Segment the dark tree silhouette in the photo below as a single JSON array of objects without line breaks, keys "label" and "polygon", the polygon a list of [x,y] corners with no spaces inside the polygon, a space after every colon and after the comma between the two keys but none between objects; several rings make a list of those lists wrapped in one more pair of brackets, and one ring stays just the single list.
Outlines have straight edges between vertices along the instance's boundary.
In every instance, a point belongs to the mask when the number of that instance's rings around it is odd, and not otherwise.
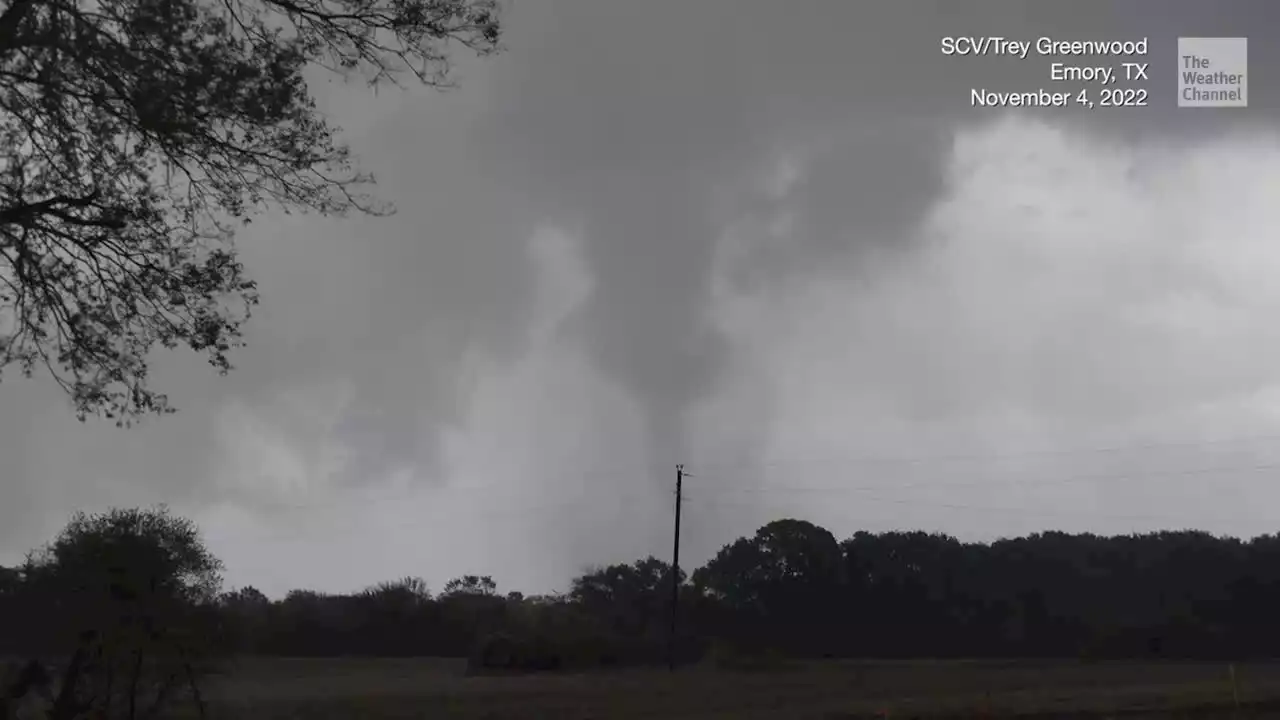
[{"label": "dark tree silhouette", "polygon": [[822,638],[829,638],[841,588],[842,558],[839,545],[830,532],[806,521],[785,519],[772,522],[759,529],[753,537],[741,539],[725,547],[702,568],[694,572],[694,585],[716,602],[712,607],[723,611],[716,624],[720,634],[731,634],[753,646],[764,646],[793,650],[817,648]]},{"label": "dark tree silhouette", "polygon": [[[1280,646],[1280,627],[1272,619],[1280,600],[1280,535],[1241,540],[1192,531],[1168,531],[1110,537],[1049,532],[985,543],[965,543],[949,536],[919,532],[857,533],[840,543],[825,529],[797,519],[775,521],[728,545],[681,583],[680,654],[686,662],[714,645],[726,668],[771,667],[777,656],[1172,658],[1227,659],[1272,658]],[[502,594],[489,576],[467,575],[448,582],[434,598],[423,580],[411,576],[346,595],[297,590],[274,602],[250,587],[218,596],[217,613],[225,637],[237,652],[293,656],[467,656],[475,668],[512,672],[656,663],[666,660],[670,565],[652,557],[586,571],[561,595]],[[166,616],[203,632],[193,608],[209,607],[217,573],[185,522],[134,510],[79,520],[22,568],[0,571],[0,655],[37,652],[63,657],[85,647],[134,647],[138,636],[119,633],[142,615]],[[181,582],[162,581],[136,599],[120,588],[151,588],[151,579],[181,577]],[[103,677],[101,666],[85,665],[78,671],[89,680]],[[164,656],[158,640],[145,651]],[[67,618],[90,621],[63,627]]]},{"label": "dark tree silhouette", "polygon": [[205,549],[195,525],[160,508],[151,510],[117,510],[97,515],[77,515],[51,544],[31,554],[22,571],[29,604],[23,622],[35,628],[47,649],[72,660],[64,667],[50,717],[72,718],[91,711],[103,717],[149,717],[168,704],[180,686],[190,689],[199,703],[197,680],[218,650],[218,623],[212,607],[219,590],[221,564]]},{"label": "dark tree silhouette", "polygon": [[364,194],[373,179],[357,171],[331,125],[318,115],[303,73],[312,64],[379,83],[409,78],[439,87],[449,84],[448,47],[454,42],[482,55],[498,50],[499,28],[496,0],[11,0],[0,16],[0,313],[0,368],[16,364],[26,375],[43,366],[69,394],[80,419],[95,413],[127,425],[142,414],[170,412],[166,397],[148,386],[148,351],[187,345],[224,373],[231,367],[228,353],[241,343],[240,328],[259,296],[230,243],[234,228],[267,206],[332,214],[387,211]]},{"label": "dark tree silhouette", "polygon": [[221,596],[218,600],[224,623],[225,638],[234,648],[251,653],[261,650],[261,643],[271,621],[272,603],[263,593],[252,587],[244,587]]},{"label": "dark tree silhouette", "polygon": [[[651,635],[665,632],[670,612],[671,565],[651,556],[629,565],[618,564],[591,570],[573,581],[569,597],[593,615],[607,621],[614,632],[633,637]],[[679,583],[684,584],[685,575],[682,570],[679,575]]]},{"label": "dark tree silhouette", "polygon": [[497,586],[491,576],[465,575],[458,578],[454,578],[446,583],[441,594],[444,597],[463,595],[474,596],[494,596]]}]

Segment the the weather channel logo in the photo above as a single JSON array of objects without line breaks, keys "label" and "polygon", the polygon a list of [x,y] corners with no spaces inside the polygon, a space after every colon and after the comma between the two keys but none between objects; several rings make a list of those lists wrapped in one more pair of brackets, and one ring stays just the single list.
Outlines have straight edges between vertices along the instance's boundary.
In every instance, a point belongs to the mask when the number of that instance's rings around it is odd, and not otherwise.
[{"label": "the weather channel logo", "polygon": [[1180,37],[1178,41],[1178,107],[1247,107],[1247,38],[1202,38]]}]

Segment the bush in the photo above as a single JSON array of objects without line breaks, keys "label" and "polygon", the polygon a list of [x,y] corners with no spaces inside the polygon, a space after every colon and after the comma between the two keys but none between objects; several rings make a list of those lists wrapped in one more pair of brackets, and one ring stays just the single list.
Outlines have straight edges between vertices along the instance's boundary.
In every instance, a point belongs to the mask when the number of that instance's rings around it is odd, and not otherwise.
[{"label": "bush", "polygon": [[504,669],[509,668],[513,665],[515,654],[514,640],[504,634],[494,634],[482,638],[475,645],[468,658],[467,671],[472,674],[483,670]]},{"label": "bush", "polygon": [[562,665],[561,652],[550,639],[542,635],[535,635],[528,637],[514,637],[505,633],[494,633],[481,638],[469,656],[467,670],[468,674],[482,674],[551,671],[559,669]]}]

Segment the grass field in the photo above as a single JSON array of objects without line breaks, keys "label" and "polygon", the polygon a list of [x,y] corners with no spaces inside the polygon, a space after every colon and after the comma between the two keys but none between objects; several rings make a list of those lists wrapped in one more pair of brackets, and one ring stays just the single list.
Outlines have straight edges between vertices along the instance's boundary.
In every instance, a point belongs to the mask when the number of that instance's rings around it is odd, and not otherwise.
[{"label": "grass field", "polygon": [[869,718],[886,711],[891,718],[1104,718],[1109,717],[1180,718],[1280,717],[1280,663],[1237,665],[1235,693],[1227,664],[1173,663],[1085,663],[1060,661],[835,661],[752,671],[725,671],[702,667],[683,669],[673,675],[663,670],[635,670],[576,675],[536,675],[509,677],[465,677],[463,662],[443,659],[251,659],[240,660],[227,674],[209,681],[206,689],[216,718],[315,718],[431,718],[477,720],[595,720],[643,718],[840,719]]}]

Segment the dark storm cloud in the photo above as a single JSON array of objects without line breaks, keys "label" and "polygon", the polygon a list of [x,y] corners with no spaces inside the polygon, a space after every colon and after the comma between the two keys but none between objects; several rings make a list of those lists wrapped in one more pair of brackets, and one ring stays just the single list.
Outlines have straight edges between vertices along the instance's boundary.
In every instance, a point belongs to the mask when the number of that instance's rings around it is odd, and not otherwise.
[{"label": "dark storm cloud", "polygon": [[[201,502],[228,497],[251,504],[279,500],[277,489],[251,475],[226,486],[223,480],[236,452],[227,435],[249,415],[280,431],[277,438],[311,455],[339,443],[351,452],[331,478],[314,477],[315,485],[380,483],[389,471],[417,467],[424,479],[433,477],[440,433],[454,423],[467,402],[464,383],[469,355],[479,352],[511,357],[523,342],[530,277],[522,241],[531,231],[528,220],[518,220],[518,203],[506,202],[468,160],[468,148],[449,139],[464,135],[475,104],[461,93],[371,97],[363,87],[321,83],[318,89],[364,165],[379,174],[378,198],[397,205],[397,214],[387,218],[264,217],[239,234],[237,244],[263,295],[247,333],[248,347],[235,355],[236,370],[221,379],[202,363],[180,352],[156,354],[155,386],[168,392],[179,413],[125,432],[101,423],[77,424],[56,388],[41,380],[23,381],[8,373],[0,389],[3,425],[0,441],[6,495],[27,494],[27,501],[2,502],[4,538],[38,537],[29,522],[51,522],[32,509],[56,507],[53,523],[65,518],[72,508],[114,502]],[[470,86],[483,97],[482,76]]]},{"label": "dark storm cloud", "polygon": [[[1141,244],[1132,258],[1064,258],[1030,241],[1025,271],[1012,260],[1022,245],[978,242],[1006,225],[1033,239],[1116,226],[1115,248],[1130,230],[1123,206],[1077,224],[1075,215],[1105,200],[1054,205],[1054,179],[1030,172],[1022,183],[970,178],[950,164],[968,160],[1005,180],[1055,141],[1101,165],[1088,144],[1014,124],[998,126],[1024,160],[1000,156],[1000,142],[981,132],[978,150],[957,149],[957,137],[1000,116],[968,107],[969,87],[1028,91],[1047,86],[1048,59],[946,58],[938,48],[942,35],[1150,40],[1152,108],[1070,115],[1045,110],[1032,116],[1117,143],[1177,144],[1240,124],[1266,124],[1277,105],[1277,49],[1265,40],[1280,11],[1268,2],[942,2],[523,0],[511,6],[507,54],[465,67],[459,91],[370,96],[362,87],[318,84],[316,90],[401,213],[393,219],[341,220],[265,218],[239,242],[265,299],[236,372],[224,380],[181,356],[163,356],[156,376],[184,412],[131,433],[75,424],[53,388],[5,379],[0,391],[0,540],[25,550],[78,505],[185,500],[198,509],[219,498],[281,515],[223,522],[220,547],[231,563],[271,557],[256,578],[279,578],[279,568],[309,568],[297,581],[342,588],[415,563],[462,564],[441,536],[485,530],[463,566],[554,584],[581,563],[666,551],[669,466],[677,460],[741,460],[740,478],[765,483],[758,456],[769,446],[804,455],[841,443],[928,445],[928,422],[1010,407],[1009,418],[960,438],[1048,441],[1112,416],[1150,414],[1260,382],[1263,363],[1241,368],[1226,352],[1202,357],[1197,335],[1132,337],[1109,323],[1110,301],[1079,303],[1064,287],[1093,283],[1127,290],[1131,276],[1090,274],[1104,260],[1141,266],[1162,256],[1156,244]],[[1249,110],[1177,112],[1173,107],[1173,41],[1179,35],[1252,35]],[[536,269],[527,241],[544,224],[575,238],[586,296],[536,344],[537,285],[568,282]],[[331,488],[380,488],[401,469],[409,486],[460,493],[348,508]],[[280,508],[303,500],[317,504],[314,541],[266,546],[238,528],[272,523],[287,536],[306,523]],[[691,509],[703,551],[768,517]],[[580,496],[588,509],[515,510],[527,524],[479,520],[490,497],[543,502]],[[1026,214],[1001,218],[936,207],[953,195],[968,209],[1027,188],[1038,192]],[[785,224],[780,241],[722,256],[727,226]],[[1124,359],[1074,363],[1072,338],[1089,334],[1101,349]],[[954,254],[935,253],[926,224],[940,217],[941,234],[965,235]],[[726,328],[718,281],[751,299]],[[788,161],[799,169],[774,192],[762,190]],[[830,298],[794,299],[821,282],[840,287]],[[652,503],[621,504],[621,489],[639,485]],[[513,489],[487,496],[467,483],[506,482]],[[367,560],[344,570],[327,567],[333,553]],[[1174,210],[1132,191],[1146,214]],[[595,467],[622,469],[591,490]],[[1058,262],[1062,289],[1037,276]],[[1039,332],[1045,322],[1061,322],[1066,339]],[[1057,169],[1071,154],[1051,148],[1044,153]],[[1109,169],[1098,182],[1132,192]],[[1085,195],[1089,185],[1076,174],[1063,182]],[[838,505],[792,500],[797,511]],[[1117,374],[1111,385],[1096,381],[1100,366]],[[1061,499],[1085,508],[1092,497],[1082,493]],[[906,525],[940,516],[913,510]],[[1155,224],[1132,231],[1174,236]]]},{"label": "dark storm cloud", "polygon": [[[510,181],[566,222],[581,222],[588,262],[598,282],[586,313],[590,348],[602,368],[644,404],[658,440],[654,456],[666,460],[680,455],[679,429],[691,404],[705,397],[726,362],[726,349],[704,316],[718,234],[707,210],[714,193],[744,182],[777,143],[819,143],[821,150],[794,196],[800,225],[787,249],[742,265],[743,278],[820,266],[826,259],[880,244],[903,253],[911,226],[940,191],[940,162],[953,131],[993,116],[967,106],[970,86],[1008,91],[1050,87],[1047,58],[947,58],[938,49],[941,36],[996,35],[1029,40],[1044,36],[1062,40],[1150,38],[1151,109],[1099,111],[1076,122],[1120,132],[1187,131],[1223,122],[1222,116],[1174,114],[1172,59],[1177,34],[1246,34],[1271,25],[1279,10],[1261,3],[1233,4],[1229,17],[1205,3],[943,3],[729,2],[593,2],[522,3],[514,9],[511,39],[515,61],[498,68],[483,145],[512,173]],[[1253,73],[1251,117],[1275,107],[1276,78]],[[1258,41],[1251,48],[1253,67],[1271,67],[1275,50]]]}]

